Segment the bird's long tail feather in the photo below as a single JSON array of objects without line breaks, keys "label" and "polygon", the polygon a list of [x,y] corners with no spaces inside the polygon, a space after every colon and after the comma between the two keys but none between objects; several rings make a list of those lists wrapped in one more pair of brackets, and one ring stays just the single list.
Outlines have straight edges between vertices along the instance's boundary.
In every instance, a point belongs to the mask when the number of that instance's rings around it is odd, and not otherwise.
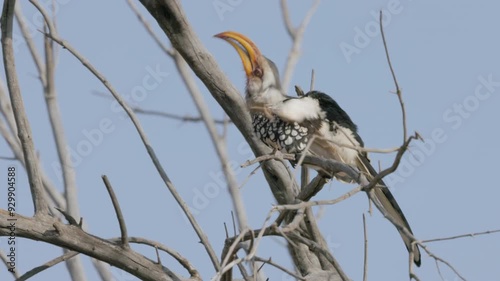
[{"label": "bird's long tail feather", "polygon": [[[389,189],[381,179],[378,184],[371,190],[372,198],[378,201],[384,210],[401,226],[405,227],[409,232],[413,234],[410,226],[397,202],[392,194]],[[362,173],[363,171],[369,182],[378,174],[371,164],[369,160],[364,156],[360,154],[358,167]],[[419,267],[421,262],[421,257],[420,252],[418,246],[414,245],[412,248],[412,239],[406,236],[403,231],[398,228],[398,230],[404,242],[407,249],[411,253],[413,247],[414,263]]]}]

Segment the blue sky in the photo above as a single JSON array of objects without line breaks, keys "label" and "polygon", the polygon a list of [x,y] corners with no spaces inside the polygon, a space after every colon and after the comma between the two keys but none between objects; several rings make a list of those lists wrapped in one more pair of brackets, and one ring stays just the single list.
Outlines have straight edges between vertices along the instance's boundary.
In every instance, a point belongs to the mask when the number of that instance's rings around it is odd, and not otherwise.
[{"label": "blue sky", "polygon": [[[500,228],[500,188],[491,180],[497,172],[500,151],[495,123],[500,117],[500,71],[498,67],[498,52],[500,48],[498,11],[500,4],[496,1],[424,1],[396,0],[357,1],[323,1],[307,28],[292,83],[308,88],[312,68],[316,72],[315,88],[330,94],[347,111],[358,126],[367,148],[388,148],[400,145],[402,140],[401,113],[386,60],[375,17],[381,9],[389,13],[385,28],[392,60],[406,104],[408,132],[418,131],[426,144],[413,143],[399,170],[387,180],[418,238],[427,239],[491,230]],[[129,120],[116,111],[112,101],[95,94],[107,92],[103,86],[65,50],[59,50],[56,83],[66,136],[75,160],[81,211],[90,233],[103,237],[119,237],[119,226],[100,176],[105,173],[112,182],[126,218],[130,235],[146,237],[170,246],[191,260],[208,281],[214,273],[207,256],[158,175]],[[198,116],[197,112],[171,60],[162,53],[137,20],[124,1],[90,1],[56,0],[58,32],[94,64],[128,101],[137,106],[182,115]],[[149,116],[139,117],[166,171],[206,232],[218,254],[222,250],[225,234],[223,223],[231,223],[231,202],[221,176],[222,172],[206,130],[202,125]],[[226,30],[238,31],[250,37],[282,71],[292,42],[284,29],[278,1],[219,0],[182,3],[188,18],[200,38],[236,86],[243,92],[244,72],[236,52],[226,43],[211,36]],[[358,194],[340,204],[318,208],[319,223],[333,253],[352,280],[362,280],[363,238],[362,213],[368,212],[365,194]],[[55,169],[57,158],[37,73],[25,44],[21,42],[16,49],[18,73],[36,145],[45,171],[62,191],[62,184]],[[455,266],[467,280],[494,280],[499,274],[499,234],[429,244],[429,249]],[[369,280],[407,280],[407,252],[396,230],[375,211],[367,220],[369,239]],[[274,200],[262,175],[260,171],[245,184],[242,191],[251,227],[260,228]],[[24,272],[59,255],[61,251],[55,247],[20,239],[18,250],[18,267]],[[254,157],[236,128],[231,125],[227,137],[230,160],[236,165]],[[282,240],[267,238],[260,247],[259,256],[290,266]],[[26,177],[23,172],[18,175],[18,200],[20,214],[30,215],[32,208]],[[424,253],[421,267],[416,272],[422,280],[440,280],[434,261]],[[332,199],[350,190],[354,186],[330,182],[316,199]],[[69,278],[64,265],[60,264],[36,276],[31,280],[64,280]],[[289,8],[293,20],[297,25],[313,1],[289,1]],[[202,84],[198,83],[214,117],[222,118],[224,113]],[[22,1],[25,14],[33,29],[37,30],[37,15],[27,2]],[[386,167],[391,164],[394,155],[371,154],[372,161]],[[265,265],[265,273],[273,280],[292,280],[283,274]],[[98,278],[89,260],[85,256],[84,261],[89,281]],[[234,169],[240,183],[255,167]],[[459,280],[449,269],[441,265],[444,280]],[[114,267],[115,280],[136,280]],[[0,160],[0,179],[4,179],[6,166],[19,163]],[[163,263],[179,272],[187,274],[165,255]],[[0,143],[0,156],[12,156],[2,139]],[[145,255],[154,259],[154,249],[137,247]],[[168,42],[151,17],[145,13],[155,30]],[[34,30],[33,37],[40,48],[42,36]],[[0,279],[9,280],[10,276],[1,269]],[[2,237],[0,247],[5,251],[6,243]],[[224,11],[216,9],[222,4],[228,5]]]}]

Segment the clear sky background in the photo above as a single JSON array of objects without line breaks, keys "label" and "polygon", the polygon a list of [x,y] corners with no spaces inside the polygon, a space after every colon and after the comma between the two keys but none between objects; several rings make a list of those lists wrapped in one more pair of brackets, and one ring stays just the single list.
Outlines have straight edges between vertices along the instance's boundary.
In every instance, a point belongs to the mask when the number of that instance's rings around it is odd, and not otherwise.
[{"label": "clear sky background", "polygon": [[[496,1],[435,1],[385,0],[325,1],[320,4],[305,33],[301,55],[289,91],[291,95],[294,83],[308,89],[311,69],[316,71],[315,88],[330,94],[349,113],[369,148],[392,148],[402,143],[401,113],[386,60],[376,18],[381,8],[391,14],[385,29],[393,64],[406,102],[409,133],[417,131],[425,138],[425,145],[413,143],[399,170],[387,180],[418,238],[431,239],[500,228],[500,191],[496,178],[500,153],[497,123],[500,119],[499,18],[500,3]],[[57,91],[67,139],[75,157],[81,215],[88,224],[90,233],[103,237],[118,237],[120,232],[110,200],[100,177],[105,173],[112,182],[124,213],[130,235],[153,239],[173,248],[192,261],[208,281],[214,274],[209,258],[158,175],[130,121],[112,108],[112,101],[94,93],[106,93],[104,87],[65,50],[60,50],[57,69]],[[198,116],[197,112],[171,60],[160,51],[124,1],[92,1],[56,0],[58,32],[94,64],[132,105],[181,115]],[[142,115],[140,119],[164,167],[220,255],[225,237],[223,222],[230,224],[232,206],[225,184],[220,180],[221,168],[204,125]],[[236,86],[243,92],[245,80],[240,60],[228,44],[211,36],[231,29],[246,34],[283,70],[291,42],[285,30],[278,1],[211,0],[182,2],[189,20],[197,34]],[[360,193],[340,204],[316,209],[320,217],[319,224],[335,256],[352,280],[362,280],[363,238],[362,214],[367,212],[367,197]],[[429,244],[429,250],[448,261],[468,280],[498,280],[500,259],[500,233]],[[54,167],[57,157],[37,73],[25,44],[21,42],[16,49],[18,74],[36,145],[45,170],[62,191],[62,183]],[[407,252],[396,230],[376,211],[367,220],[369,240],[369,280],[407,280]],[[242,189],[251,227],[259,229],[275,201],[260,171]],[[27,240],[18,240],[18,268],[24,272],[61,254],[57,247]],[[238,164],[254,158],[237,129],[231,125],[227,135],[230,160]],[[259,256],[290,266],[282,240],[266,238],[259,251]],[[20,214],[32,215],[32,204],[24,171],[18,175],[18,201]],[[422,280],[440,280],[434,260],[423,253],[422,267],[415,271]],[[322,190],[316,199],[332,199],[355,187],[333,181]],[[60,264],[36,276],[31,280],[68,280],[69,276],[64,265]],[[296,25],[301,21],[312,1],[289,1],[290,14]],[[202,84],[198,82],[214,117],[222,118],[224,113]],[[111,128],[85,152],[85,146],[102,122],[111,122]],[[21,2],[32,30],[39,28],[36,13],[26,0]],[[394,155],[371,154],[372,161],[386,167],[392,163]],[[284,274],[265,265],[264,270],[271,280],[292,280]],[[137,96],[146,76],[156,77],[157,85]],[[88,280],[99,278],[88,258],[83,257]],[[5,184],[6,167],[18,162],[0,160],[0,181]],[[183,274],[188,274],[171,259],[163,255],[163,264]],[[119,269],[111,268],[116,280],[137,280]],[[445,281],[460,280],[445,265],[440,266]],[[234,170],[241,184],[255,167]],[[5,143],[0,140],[0,156],[12,156]],[[156,257],[153,248],[137,247],[149,258]],[[168,41],[149,14],[144,13],[164,41]],[[0,265],[0,280],[10,280],[11,276]],[[33,30],[34,39],[40,47],[42,35]],[[224,12],[216,9],[222,2],[231,8]],[[5,191],[1,191],[0,206],[5,207]],[[0,238],[0,248],[6,250],[6,238]]]}]

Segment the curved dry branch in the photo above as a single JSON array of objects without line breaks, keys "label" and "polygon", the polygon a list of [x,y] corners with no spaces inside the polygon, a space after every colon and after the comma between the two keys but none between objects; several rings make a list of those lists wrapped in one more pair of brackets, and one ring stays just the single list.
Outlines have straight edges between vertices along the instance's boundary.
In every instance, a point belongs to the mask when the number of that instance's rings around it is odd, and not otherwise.
[{"label": "curved dry branch", "polygon": [[12,35],[15,0],[5,0],[1,20],[2,37],[1,40],[5,73],[11,101],[16,122],[18,134],[24,156],[35,213],[35,216],[48,216],[49,212],[48,206],[45,197],[40,170],[32,138],[32,134],[20,90],[16,72]]},{"label": "curved dry branch", "polygon": [[[153,281],[164,280],[180,280],[182,279],[167,268],[160,266],[153,261],[134,251],[130,250],[124,250],[119,244],[108,241],[87,233],[77,226],[66,225],[52,219],[32,218],[17,215],[16,228],[16,236],[41,241],[61,247],[90,256],[124,270],[143,280],[149,280]],[[0,236],[6,236],[10,233],[8,220],[10,214],[4,210],[0,210]]]},{"label": "curved dry branch", "polygon": [[110,197],[114,208],[117,219],[119,223],[121,234],[121,245],[124,249],[128,249],[130,248],[129,243],[126,225],[118,200],[115,194],[111,184],[108,179],[106,175],[102,175],[102,179]]},{"label": "curved dry branch", "polygon": [[73,251],[66,251],[64,254],[43,264],[32,269],[28,271],[24,274],[16,279],[16,281],[21,281],[28,280],[28,279],[45,270],[60,263],[61,262],[66,261],[78,255],[80,253]]},{"label": "curved dry branch", "polygon": [[[174,250],[163,244],[147,239],[140,237],[129,237],[129,242],[131,243],[147,245],[157,249],[161,250],[166,253],[172,257],[177,261],[187,270],[190,275],[192,279],[201,280],[201,277],[199,273],[192,263],[188,259],[184,257]],[[122,238],[114,238],[109,241],[117,241],[115,242],[121,241]]]}]

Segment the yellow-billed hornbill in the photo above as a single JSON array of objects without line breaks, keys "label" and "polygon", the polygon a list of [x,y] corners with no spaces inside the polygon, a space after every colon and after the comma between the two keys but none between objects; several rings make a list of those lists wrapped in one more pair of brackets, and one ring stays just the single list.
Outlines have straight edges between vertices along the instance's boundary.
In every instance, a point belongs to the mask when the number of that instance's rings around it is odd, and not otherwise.
[{"label": "yellow-billed hornbill", "polygon": [[[333,159],[355,167],[366,176],[369,181],[377,175],[376,170],[372,167],[366,153],[357,151],[355,147],[363,147],[364,143],[357,132],[357,127],[345,111],[328,95],[318,91],[311,91],[301,97],[293,97],[285,95],[280,83],[278,71],[274,63],[263,55],[252,41],[242,34],[230,31],[214,35],[228,42],[235,48],[241,58],[247,79],[246,88],[246,103],[251,114],[256,135],[265,143],[272,148],[288,153],[306,153],[328,159]],[[373,189],[374,198],[399,225],[403,226],[412,233],[410,226],[397,202],[383,181],[380,181],[377,187]],[[414,263],[419,266],[421,262],[419,248],[413,246]],[[412,242],[402,231],[398,229],[409,252],[411,252]],[[334,176],[344,181],[352,181],[345,175],[338,174]],[[312,141],[307,151],[305,151],[309,141]]]}]

